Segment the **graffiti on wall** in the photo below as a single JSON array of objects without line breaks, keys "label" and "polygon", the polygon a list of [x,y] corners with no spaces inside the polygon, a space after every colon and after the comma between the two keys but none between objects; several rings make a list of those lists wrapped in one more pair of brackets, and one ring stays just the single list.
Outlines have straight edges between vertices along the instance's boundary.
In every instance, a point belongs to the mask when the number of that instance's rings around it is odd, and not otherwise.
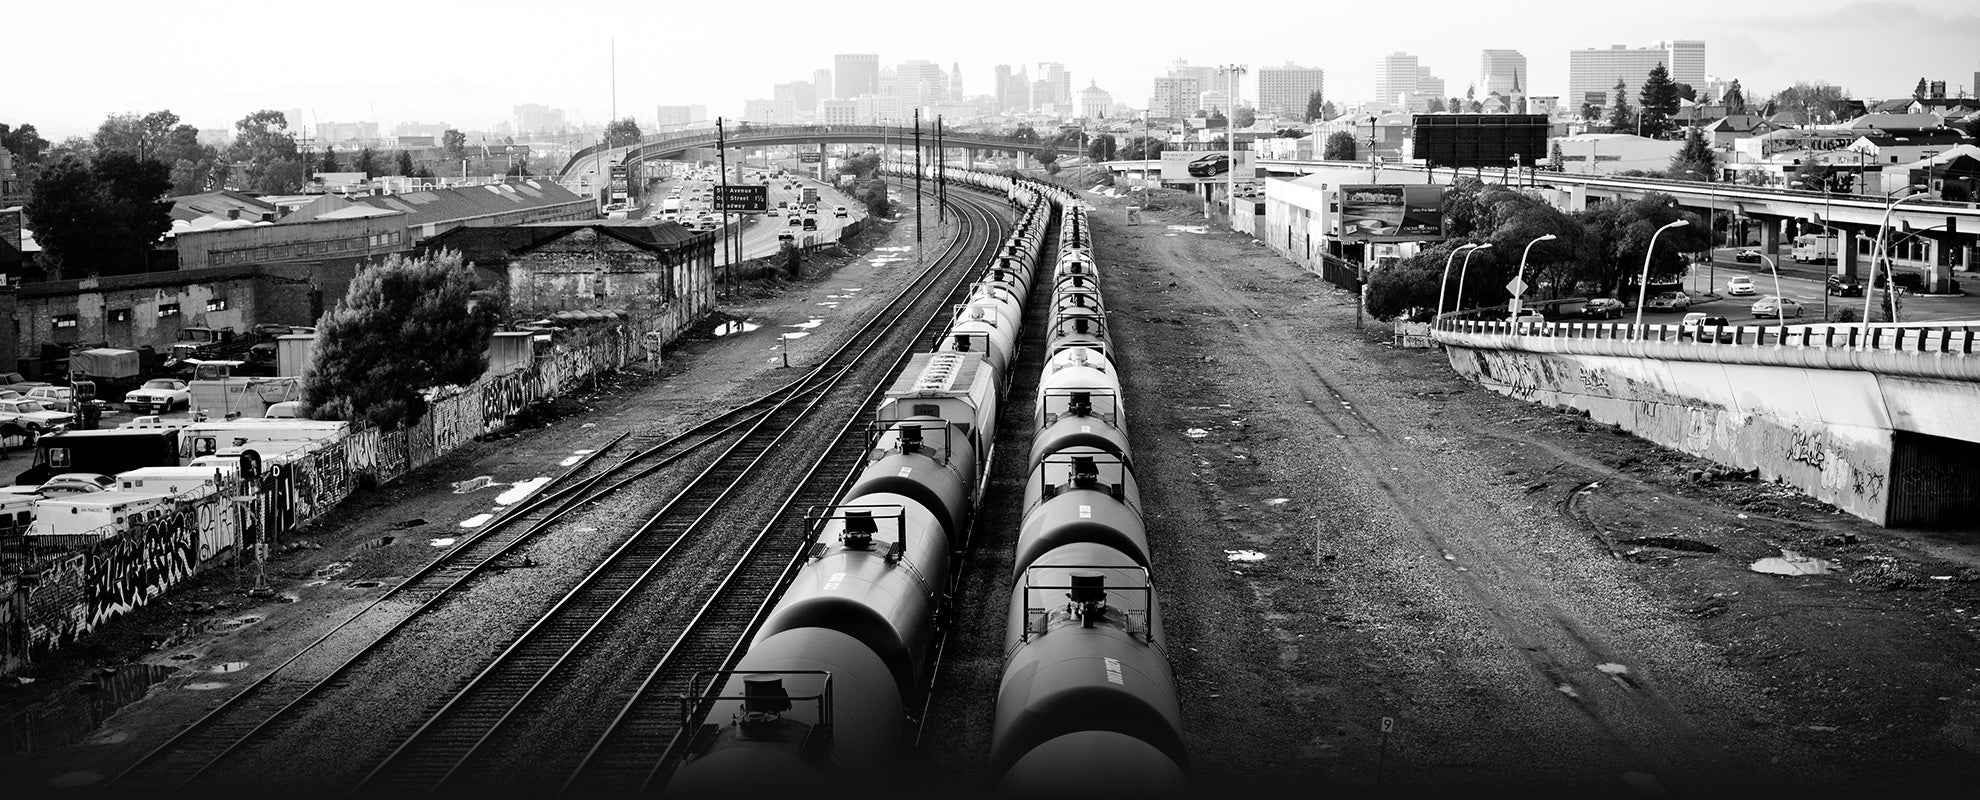
[{"label": "graffiti on wall", "polygon": [[139,522],[130,529],[110,537],[90,547],[85,553],[83,580],[86,592],[82,623],[85,630],[92,629],[115,617],[143,605],[192,573],[198,563],[197,530],[185,509],[176,507]]}]

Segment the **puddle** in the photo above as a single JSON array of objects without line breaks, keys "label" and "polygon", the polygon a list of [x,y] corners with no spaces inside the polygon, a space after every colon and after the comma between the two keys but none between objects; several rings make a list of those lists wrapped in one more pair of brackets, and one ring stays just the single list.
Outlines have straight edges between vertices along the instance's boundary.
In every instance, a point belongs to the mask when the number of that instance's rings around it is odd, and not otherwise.
[{"label": "puddle", "polygon": [[211,691],[227,687],[231,684],[224,682],[200,682],[185,685],[185,689],[193,691]]},{"label": "puddle", "polygon": [[361,549],[366,550],[379,549],[391,545],[395,541],[395,537],[389,536],[385,536],[370,540],[361,545]]},{"label": "puddle", "polygon": [[1620,675],[1627,674],[1628,669],[1625,665],[1614,663],[1602,663],[1596,665],[1597,670],[1609,675]]},{"label": "puddle", "polygon": [[840,304],[836,301],[824,301],[816,304],[816,305],[826,307],[836,307]]},{"label": "puddle", "polygon": [[1289,502],[1290,498],[1274,498],[1266,501],[1267,504],[1273,506],[1278,506]]},{"label": "puddle", "polygon": [[85,681],[53,693],[47,698],[22,710],[0,727],[0,753],[31,753],[69,745],[85,740],[113,713],[140,699],[155,685],[176,671],[175,667],[150,664],[131,664],[100,671]]},{"label": "puddle", "polygon": [[1792,576],[1829,574],[1835,566],[1833,562],[1801,555],[1795,551],[1783,549],[1782,556],[1765,558],[1756,561],[1749,567],[1753,571],[1769,574],[1788,575]]},{"label": "puddle", "polygon": [[786,340],[793,339],[803,338],[811,334],[809,331],[799,331],[782,334],[781,338]]},{"label": "puddle", "polygon": [[423,526],[429,523],[425,518],[414,518],[395,523],[389,527],[400,530]]},{"label": "puddle", "polygon": [[237,672],[249,666],[249,662],[239,661],[234,661],[208,667],[205,671],[211,673],[230,673]]},{"label": "puddle", "polygon": [[494,515],[487,513],[482,513],[463,520],[459,523],[459,527],[466,528],[477,528],[487,523]]},{"label": "puddle", "polygon": [[1225,550],[1227,561],[1236,562],[1256,562],[1265,560],[1267,555],[1256,551],[1248,550]]},{"label": "puddle", "polygon": [[443,537],[429,540],[429,546],[441,548],[449,547],[456,543],[457,539],[452,537]]},{"label": "puddle", "polygon": [[1679,537],[1660,537],[1642,537],[1620,540],[1618,544],[1624,544],[1693,552],[1714,553],[1719,552],[1720,548],[1711,544],[1695,540]]},{"label": "puddle", "polygon": [[559,462],[559,466],[568,467],[576,464],[583,460],[583,456],[579,455],[573,455],[566,458]]},{"label": "puddle", "polygon": [[821,318],[811,318],[805,323],[796,324],[785,326],[804,330],[808,330],[816,328],[822,325],[825,320]]},{"label": "puddle", "polygon": [[358,580],[347,584],[353,588],[375,588],[382,585],[380,581],[374,580]]},{"label": "puddle", "polygon": [[550,477],[537,477],[513,484],[496,498],[495,502],[499,505],[510,505],[522,500],[550,481]]},{"label": "puddle", "polygon": [[493,483],[492,477],[483,475],[475,477],[464,481],[460,481],[453,484],[453,492],[457,494],[470,493],[485,488]]},{"label": "puddle", "polygon": [[730,321],[717,326],[713,331],[713,335],[722,336],[753,331],[759,329],[761,324],[747,321]]},{"label": "puddle", "polygon": [[326,579],[336,577],[349,569],[352,565],[348,562],[333,562],[315,570],[314,575],[318,578]]},{"label": "puddle", "polygon": [[1208,435],[1208,431],[1200,428],[1191,428],[1184,431],[1184,435],[1189,438],[1202,438]]},{"label": "puddle", "polygon": [[1167,225],[1166,229],[1178,233],[1204,234],[1208,233],[1208,227],[1203,225]]}]

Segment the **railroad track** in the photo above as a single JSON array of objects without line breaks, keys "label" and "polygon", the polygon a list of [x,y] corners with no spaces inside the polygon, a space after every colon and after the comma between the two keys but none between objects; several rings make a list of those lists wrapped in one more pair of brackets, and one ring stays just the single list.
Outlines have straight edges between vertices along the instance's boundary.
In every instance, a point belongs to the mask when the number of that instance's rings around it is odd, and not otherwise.
[{"label": "railroad track", "polygon": [[[803,377],[670,438],[649,434],[622,436],[558,478],[556,490],[539,495],[497,519],[117,776],[107,786],[115,791],[181,790],[195,785],[254,740],[273,735],[302,708],[344,687],[338,680],[386,639],[563,517],[712,444],[729,443],[728,455],[704,473],[696,483],[710,485],[738,474],[737,464],[754,463],[775,439],[750,441],[750,433],[771,430],[816,404],[848,374],[848,365],[880,340],[885,327],[877,319],[850,336],[848,341]],[[897,316],[935,286],[938,266],[895,297],[883,313]],[[711,504],[725,495],[718,493],[693,499]],[[680,511],[683,504],[679,499],[668,507]]]}]

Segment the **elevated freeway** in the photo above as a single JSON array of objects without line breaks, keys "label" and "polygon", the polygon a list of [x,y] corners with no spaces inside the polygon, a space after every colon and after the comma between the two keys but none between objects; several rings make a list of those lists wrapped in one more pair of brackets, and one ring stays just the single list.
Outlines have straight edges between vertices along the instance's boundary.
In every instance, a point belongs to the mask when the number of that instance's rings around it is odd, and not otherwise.
[{"label": "elevated freeway", "polygon": [[[909,143],[915,141],[916,129],[906,126],[858,125],[756,125],[741,123],[725,131],[721,143],[730,147],[800,144],[856,144]],[[560,179],[573,177],[595,167],[601,159],[608,163],[623,160],[633,164],[645,160],[676,158],[692,149],[713,148],[718,144],[715,130],[697,130],[645,136],[638,145],[607,148],[596,146],[588,147],[573,155],[560,174]],[[974,153],[984,151],[1015,154],[1023,159],[1038,142],[1010,136],[944,129],[942,137],[943,148],[964,150],[964,167],[973,166]],[[919,131],[923,146],[931,147],[935,144],[933,123],[925,123]]]}]

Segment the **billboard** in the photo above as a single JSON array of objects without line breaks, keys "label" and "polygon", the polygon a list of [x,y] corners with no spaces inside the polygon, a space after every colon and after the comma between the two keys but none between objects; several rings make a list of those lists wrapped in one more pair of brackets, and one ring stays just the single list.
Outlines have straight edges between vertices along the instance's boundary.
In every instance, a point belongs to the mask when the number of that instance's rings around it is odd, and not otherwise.
[{"label": "billboard", "polygon": [[1338,232],[1341,239],[1359,242],[1398,242],[1442,239],[1443,194],[1446,187],[1439,185],[1414,185],[1384,184],[1380,185],[1344,185],[1340,187],[1340,218]]},{"label": "billboard", "polygon": [[1206,150],[1165,150],[1161,152],[1161,179],[1163,183],[1211,183],[1232,180],[1231,172],[1236,172],[1238,180],[1247,180],[1253,177],[1255,169],[1251,152],[1241,149],[1232,154],[1224,149]]},{"label": "billboard", "polygon": [[1516,114],[1416,114],[1413,120],[1414,156],[1432,167],[1482,167],[1499,168],[1513,165],[1515,158],[1520,167],[1532,167],[1549,152],[1549,123],[1546,115]]}]

